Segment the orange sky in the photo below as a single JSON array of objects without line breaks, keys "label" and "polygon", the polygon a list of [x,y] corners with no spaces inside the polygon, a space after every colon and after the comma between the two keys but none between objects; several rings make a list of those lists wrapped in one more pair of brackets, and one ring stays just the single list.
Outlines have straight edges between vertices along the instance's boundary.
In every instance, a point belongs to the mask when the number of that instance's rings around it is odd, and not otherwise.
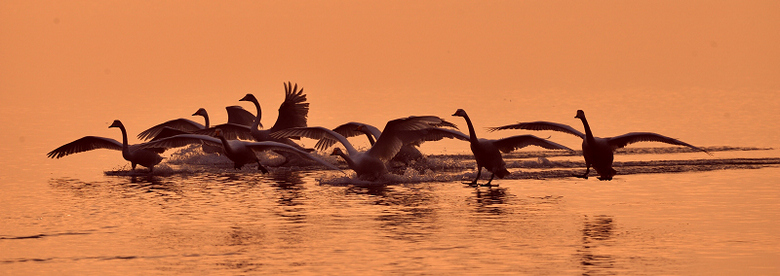
[{"label": "orange sky", "polygon": [[[344,106],[328,107],[335,100],[357,105],[367,102],[362,95],[380,103],[396,103],[405,97],[423,97],[426,110],[415,109],[413,114],[447,115],[473,101],[521,95],[538,98],[538,93],[563,90],[585,92],[694,89],[778,91],[780,80],[780,1],[537,1],[281,1],[139,1],[0,1],[0,98],[6,109],[43,106],[73,113],[90,110],[102,123],[144,112],[160,115],[135,124],[132,131],[171,118],[186,117],[199,107],[207,107],[213,115],[224,116],[215,108],[235,104],[244,93],[255,93],[267,107],[275,109],[281,101],[282,81],[296,81],[306,87],[312,107],[310,122],[324,123],[318,118]],[[571,99],[564,108],[552,111],[569,120],[576,109],[594,109],[580,104],[581,99]],[[382,109],[368,106],[356,109],[355,114]],[[94,121],[73,126],[80,130],[95,125]],[[383,117],[410,115],[406,109]],[[541,113],[533,119],[557,119]],[[604,100],[588,95],[587,101]],[[448,101],[436,108],[436,101]]]},{"label": "orange sky", "polygon": [[278,85],[279,80],[292,79],[335,89],[489,89],[595,89],[703,87],[727,88],[740,87],[780,89],[780,15],[780,1],[614,1],[423,1],[388,1],[380,4],[369,1],[238,1],[225,5],[209,1],[88,1],[83,3],[36,1],[3,1],[0,8],[1,84],[3,91],[51,93],[96,89],[111,93],[152,93],[169,90],[247,90],[259,86]]}]

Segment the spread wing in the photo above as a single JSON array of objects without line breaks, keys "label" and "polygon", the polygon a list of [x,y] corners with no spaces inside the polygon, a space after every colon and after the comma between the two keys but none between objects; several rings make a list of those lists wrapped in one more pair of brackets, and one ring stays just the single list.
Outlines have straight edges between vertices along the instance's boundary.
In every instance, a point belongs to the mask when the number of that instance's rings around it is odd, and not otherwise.
[{"label": "spread wing", "polygon": [[281,105],[279,109],[279,115],[275,124],[270,130],[273,132],[287,128],[298,127],[307,127],[307,119],[309,108],[309,103],[306,103],[306,96],[303,92],[303,87],[299,91],[296,83],[294,88],[290,82],[289,82],[285,84],[285,100]]},{"label": "spread wing", "polygon": [[228,123],[236,124],[240,125],[251,126],[254,121],[256,117],[255,115],[244,109],[240,106],[227,106],[226,108],[228,115]]},{"label": "spread wing", "polygon": [[245,145],[249,148],[256,152],[261,151],[265,151],[270,150],[278,152],[279,151],[291,152],[301,157],[309,159],[317,162],[331,169],[336,170],[341,170],[332,164],[327,162],[304,151],[296,148],[292,146],[276,142],[268,141],[263,142],[246,142]]},{"label": "spread wing", "polygon": [[704,152],[711,155],[710,153],[705,150],[700,148],[670,137],[664,136],[656,133],[646,132],[633,132],[610,138],[606,138],[608,142],[613,149],[621,148],[633,143],[640,142],[661,142],[669,144],[684,146],[688,147],[692,149]]},{"label": "spread wing", "polygon": [[572,149],[545,139],[540,138],[533,135],[518,135],[496,140],[492,143],[502,152],[506,153],[532,145],[542,147],[542,148],[554,150],[559,149],[563,150],[574,151]]},{"label": "spread wing", "polygon": [[457,139],[465,141],[469,141],[469,136],[459,131],[450,129],[440,128],[429,128],[421,130],[408,131],[411,136],[404,139],[407,140],[414,140],[408,144],[418,146],[424,142],[429,141],[438,141],[444,139],[444,138]]},{"label": "spread wing", "polygon": [[197,134],[211,136],[215,136],[215,129],[221,129],[224,135],[227,140],[252,140],[254,139],[251,133],[250,127],[243,125],[231,123],[227,123],[218,125],[208,128],[192,131],[193,134]]},{"label": "spread wing", "polygon": [[350,155],[356,154],[358,152],[345,137],[339,134],[332,130],[322,127],[298,127],[294,128],[289,128],[274,132],[270,136],[276,139],[291,137],[304,137],[317,140],[328,139],[334,140],[342,143]]},{"label": "spread wing", "polygon": [[398,152],[403,145],[417,142],[423,138],[424,133],[415,131],[436,127],[447,122],[436,116],[410,116],[410,117],[392,120],[387,123],[381,135],[373,146],[367,153],[376,158],[386,161],[392,159]]},{"label": "spread wing", "polygon": [[508,125],[498,127],[494,127],[488,128],[489,131],[493,131],[511,129],[541,130],[547,130],[558,131],[571,134],[579,137],[584,140],[585,134],[567,125],[557,123],[542,121],[537,121],[535,122],[527,122]]},{"label": "spread wing", "polygon": [[123,145],[115,139],[93,136],[86,136],[79,139],[59,147],[46,154],[50,158],[58,159],[68,155],[96,149],[109,149],[121,151]]},{"label": "spread wing", "polygon": [[[368,135],[369,142],[373,145],[377,136],[378,137],[382,134],[377,128],[371,125],[357,122],[350,122],[341,125],[333,129],[333,131],[347,138],[362,135]],[[315,148],[319,150],[324,150],[328,148],[337,142],[337,140],[326,137],[320,140],[315,144]]]},{"label": "spread wing", "polygon": [[167,127],[184,131],[191,132],[197,130],[202,129],[206,126],[188,119],[181,118],[179,119],[170,120],[152,127],[139,133],[137,137],[141,140],[147,140],[151,139],[155,137],[161,132],[164,127]]},{"label": "spread wing", "polygon": [[141,148],[147,149],[152,148],[164,148],[166,149],[186,146],[192,144],[199,144],[204,143],[213,146],[222,146],[221,141],[217,138],[205,135],[191,134],[182,134],[144,143],[137,145]]}]

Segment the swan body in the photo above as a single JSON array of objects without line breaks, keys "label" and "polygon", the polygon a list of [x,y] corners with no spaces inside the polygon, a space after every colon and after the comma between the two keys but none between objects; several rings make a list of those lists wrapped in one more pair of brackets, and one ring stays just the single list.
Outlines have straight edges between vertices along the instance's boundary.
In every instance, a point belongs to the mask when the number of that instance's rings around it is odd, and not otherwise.
[{"label": "swan body", "polygon": [[640,142],[661,142],[674,145],[685,146],[695,150],[711,154],[705,150],[673,138],[650,132],[633,132],[624,134],[619,136],[602,138],[594,136],[583,111],[578,109],[575,118],[580,119],[585,129],[585,134],[567,125],[557,123],[541,121],[521,123],[491,128],[490,131],[509,129],[546,130],[558,131],[571,134],[579,137],[583,139],[582,146],[583,155],[586,165],[586,170],[584,174],[575,176],[587,179],[591,165],[599,175],[599,180],[611,180],[617,173],[612,167],[614,156],[614,150],[621,148],[633,143]]},{"label": "swan body", "polygon": [[321,142],[326,139],[339,142],[344,146],[346,154],[339,148],[335,148],[331,155],[337,155],[343,157],[351,169],[355,171],[359,178],[374,180],[388,173],[386,163],[396,155],[405,144],[417,142],[423,138],[424,130],[436,127],[446,121],[434,116],[413,116],[389,121],[379,137],[369,150],[362,152],[357,151],[344,135],[323,127],[300,127],[281,130],[273,133],[271,137],[304,137],[319,140],[318,144],[328,144],[320,149],[326,148],[336,142]]},{"label": "swan body", "polygon": [[58,159],[68,155],[101,148],[105,149],[120,150],[124,159],[131,162],[132,169],[135,170],[137,164],[149,168],[151,173],[153,167],[161,162],[163,158],[158,154],[165,149],[150,147],[144,147],[141,145],[128,145],[127,132],[121,121],[115,120],[108,128],[116,127],[120,129],[122,133],[123,139],[122,143],[110,138],[99,137],[95,136],[86,136],[57,148],[48,153],[47,156],[51,158]]},{"label": "swan body", "polygon": [[557,149],[573,151],[569,148],[561,145],[532,135],[521,135],[509,137],[497,140],[481,139],[477,137],[472,123],[466,112],[462,109],[458,109],[453,115],[463,117],[468,125],[470,146],[475,158],[477,165],[477,177],[469,184],[476,185],[481,173],[483,166],[487,171],[491,172],[491,176],[489,180],[485,185],[489,185],[495,176],[502,178],[510,174],[502,157],[501,152],[507,153],[530,145],[533,145],[548,149]]},{"label": "swan body", "polygon": [[210,136],[195,134],[183,134],[161,139],[143,144],[144,147],[159,148],[169,148],[180,147],[196,143],[202,143],[214,146],[220,146],[224,148],[225,156],[234,162],[234,169],[241,169],[245,164],[254,163],[258,163],[258,169],[265,173],[269,172],[261,163],[255,152],[271,150],[277,152],[287,152],[319,163],[331,169],[340,170],[331,164],[311,155],[306,152],[291,146],[273,141],[255,142],[250,142],[238,140],[227,140],[219,128],[216,132],[216,138]]}]

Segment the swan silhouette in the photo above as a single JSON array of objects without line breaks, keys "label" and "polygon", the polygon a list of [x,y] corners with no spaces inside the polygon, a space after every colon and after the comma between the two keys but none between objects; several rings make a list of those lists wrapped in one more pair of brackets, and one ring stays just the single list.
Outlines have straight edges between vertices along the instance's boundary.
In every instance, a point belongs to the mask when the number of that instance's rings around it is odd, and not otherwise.
[{"label": "swan silhouette", "polygon": [[[386,162],[395,156],[405,144],[415,143],[425,138],[427,129],[436,128],[445,121],[435,116],[411,116],[388,121],[384,129],[379,137],[369,150],[362,152],[357,151],[351,143],[342,135],[333,130],[322,127],[300,127],[281,130],[273,133],[271,137],[305,137],[320,140],[327,139],[340,142],[348,152],[344,153],[340,148],[334,148],[332,155],[337,155],[342,157],[351,169],[355,171],[360,179],[375,180],[388,173]],[[326,148],[336,142],[322,142],[328,146],[320,146],[320,150]]]},{"label": "swan silhouette", "polygon": [[558,149],[572,151],[570,148],[564,146],[532,135],[518,135],[496,140],[483,139],[477,138],[472,122],[466,112],[462,109],[458,109],[452,116],[459,116],[464,118],[468,126],[470,146],[473,154],[476,160],[477,168],[477,177],[471,182],[467,184],[473,185],[477,185],[477,181],[480,177],[483,166],[487,171],[491,172],[491,176],[489,180],[485,185],[490,185],[495,176],[502,178],[510,174],[502,157],[501,152],[507,153],[517,149],[520,149],[530,145],[538,146],[547,149]]},{"label": "swan silhouette", "polygon": [[559,131],[577,136],[583,139],[582,146],[583,155],[586,165],[586,170],[584,174],[575,176],[582,178],[587,179],[592,166],[600,176],[598,179],[603,180],[611,180],[618,172],[612,168],[614,156],[614,150],[621,148],[633,143],[640,142],[661,142],[676,145],[685,146],[695,150],[704,152],[710,155],[707,151],[676,139],[650,132],[633,132],[624,134],[619,136],[602,138],[594,136],[583,111],[579,109],[575,117],[581,120],[585,130],[585,134],[567,125],[544,121],[528,122],[489,128],[490,131],[510,129],[545,130]]},{"label": "swan silhouette", "polygon": [[68,155],[96,149],[105,149],[120,150],[124,159],[131,162],[132,169],[135,170],[137,164],[149,168],[150,172],[153,170],[153,167],[161,162],[163,158],[159,154],[165,149],[152,147],[142,147],[141,144],[137,145],[128,145],[127,131],[120,120],[115,120],[108,128],[116,127],[120,129],[122,133],[123,142],[121,143],[113,139],[94,136],[86,136],[57,148],[47,154],[48,158],[58,159]]},{"label": "swan silhouette", "polygon": [[172,148],[185,146],[191,144],[202,143],[214,146],[220,146],[224,148],[225,156],[234,162],[234,169],[241,169],[245,164],[252,163],[257,163],[258,167],[264,174],[269,171],[260,163],[260,159],[257,157],[256,152],[266,151],[270,150],[276,152],[286,152],[307,159],[317,162],[331,169],[339,170],[337,167],[325,161],[311,155],[304,151],[289,145],[271,141],[256,142],[252,142],[237,140],[230,140],[226,139],[221,130],[217,129],[215,133],[216,138],[211,136],[195,134],[182,134],[153,141],[142,144],[142,147],[155,148]]}]

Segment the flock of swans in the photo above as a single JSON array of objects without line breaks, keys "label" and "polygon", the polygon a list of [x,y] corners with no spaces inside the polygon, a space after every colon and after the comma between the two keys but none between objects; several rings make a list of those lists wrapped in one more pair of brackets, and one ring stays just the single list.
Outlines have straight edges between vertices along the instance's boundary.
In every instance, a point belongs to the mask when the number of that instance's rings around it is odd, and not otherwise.
[{"label": "flock of swans", "polygon": [[[470,185],[477,185],[483,167],[492,174],[486,185],[490,185],[494,177],[503,178],[510,174],[501,155],[531,145],[546,149],[574,151],[568,147],[531,135],[518,135],[495,140],[477,138],[474,127],[467,113],[459,108],[452,116],[463,117],[468,127],[468,134],[461,133],[455,124],[436,116],[412,116],[388,121],[382,131],[372,125],[356,122],[346,123],[333,129],[307,126],[309,106],[302,88],[288,82],[284,84],[286,98],[279,108],[279,116],[271,128],[263,130],[261,106],[253,94],[248,94],[239,100],[252,102],[256,108],[255,116],[237,105],[227,107],[228,123],[211,126],[207,112],[202,108],[192,115],[204,117],[205,125],[183,118],[166,121],[141,132],[138,138],[147,142],[129,146],[125,126],[117,119],[108,128],[118,127],[122,134],[122,143],[110,138],[86,136],[57,148],[48,153],[49,158],[60,158],[71,154],[98,149],[121,150],[123,158],[130,162],[133,170],[139,165],[149,168],[150,173],[164,158],[159,154],[168,149],[200,143],[204,152],[224,155],[234,163],[235,169],[240,169],[247,164],[256,163],[260,171],[267,173],[267,169],[260,162],[257,152],[270,151],[284,157],[284,164],[291,162],[307,162],[335,170],[341,169],[311,153],[315,151],[324,151],[338,143],[345,149],[346,153],[338,147],[333,148],[331,155],[340,156],[360,179],[375,180],[389,173],[388,165],[391,160],[407,164],[423,156],[416,147],[427,141],[436,141],[446,138],[468,141],[477,164],[477,175]],[[705,150],[675,139],[652,132],[634,132],[614,137],[602,138],[594,137],[582,110],[578,110],[575,117],[581,120],[585,130],[584,134],[568,125],[542,121],[517,123],[488,129],[492,131],[514,129],[560,131],[583,138],[582,149],[586,167],[584,174],[574,176],[587,179],[592,166],[601,180],[610,180],[618,173],[612,168],[613,151],[632,143],[647,141],[659,142],[683,146],[710,154]],[[365,151],[358,151],[346,138],[365,135],[372,147]],[[305,148],[294,141],[303,137],[318,140],[313,150]]]}]

